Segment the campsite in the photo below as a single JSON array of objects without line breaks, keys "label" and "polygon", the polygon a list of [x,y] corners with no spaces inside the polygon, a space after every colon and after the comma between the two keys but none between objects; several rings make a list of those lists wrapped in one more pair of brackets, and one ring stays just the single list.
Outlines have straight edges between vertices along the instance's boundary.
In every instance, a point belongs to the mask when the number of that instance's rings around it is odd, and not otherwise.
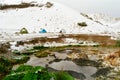
[{"label": "campsite", "polygon": [[100,14],[91,14],[80,12],[75,9],[62,4],[56,1],[52,0],[0,0],[0,80],[120,80],[120,18],[114,18]]}]

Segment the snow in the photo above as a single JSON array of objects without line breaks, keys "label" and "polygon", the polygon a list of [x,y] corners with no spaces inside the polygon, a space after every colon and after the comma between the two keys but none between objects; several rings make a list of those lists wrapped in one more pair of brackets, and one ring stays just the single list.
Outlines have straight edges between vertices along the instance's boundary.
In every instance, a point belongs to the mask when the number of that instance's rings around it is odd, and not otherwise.
[{"label": "snow", "polygon": [[[80,14],[80,12],[79,12],[67,7],[67,6],[51,1],[47,0],[0,0],[0,4],[4,5],[5,4],[19,4],[22,2],[30,2],[35,1],[39,4],[44,4],[48,1],[53,3],[54,5],[50,8],[46,8],[45,6],[41,7],[32,7],[20,9],[14,9],[0,10],[0,38],[1,40],[5,40],[28,39],[32,37],[38,37],[43,35],[44,34],[38,34],[38,33],[41,27],[47,30],[48,34],[46,34],[43,36],[48,35],[53,35],[53,33],[59,33],[63,28],[66,32],[66,34],[90,34],[107,35],[114,36],[120,31],[120,27],[119,26],[120,22],[116,23],[117,24],[112,24],[109,26],[105,26],[95,22],[95,21],[90,20]],[[17,35],[17,36],[13,33],[19,32],[23,27],[27,28],[30,34],[24,35]],[[81,27],[76,24],[79,22],[86,22],[88,26],[84,27]],[[114,33],[115,35],[113,35]]]},{"label": "snow", "polygon": [[105,25],[108,25],[109,26],[116,23],[120,21],[120,20],[115,19],[117,18],[111,17],[108,15],[101,13],[97,13],[93,14],[88,14],[90,18],[91,16],[94,21],[99,21]]},{"label": "snow", "polygon": [[20,4],[21,2],[21,0],[0,0],[0,4],[4,5],[5,4]]},{"label": "snow", "polygon": [[3,5],[8,4],[6,5],[19,4],[23,2],[28,3],[32,2],[43,3],[43,4],[47,2],[47,0],[0,0],[0,4]]}]

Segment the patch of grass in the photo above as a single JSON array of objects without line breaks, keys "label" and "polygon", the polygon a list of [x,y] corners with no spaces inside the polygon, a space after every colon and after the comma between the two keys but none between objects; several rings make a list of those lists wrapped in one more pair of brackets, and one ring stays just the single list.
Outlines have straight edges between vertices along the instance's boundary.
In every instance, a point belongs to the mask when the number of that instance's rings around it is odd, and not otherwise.
[{"label": "patch of grass", "polygon": [[99,47],[101,45],[93,45],[93,47]]},{"label": "patch of grass", "polygon": [[39,51],[40,50],[31,49],[30,50],[26,50],[20,53],[23,55],[30,55]]},{"label": "patch of grass", "polygon": [[41,58],[42,57],[46,57],[50,54],[52,53],[45,51],[40,52],[42,51],[38,52],[34,55],[37,57]]},{"label": "patch of grass", "polygon": [[28,50],[21,51],[21,52],[17,50],[14,50],[13,53],[20,55],[30,55],[35,53],[39,51],[39,50],[32,49],[28,49]]},{"label": "patch of grass", "polygon": [[48,49],[50,47],[38,46],[34,46],[33,49],[40,50]]},{"label": "patch of grass", "polygon": [[11,63],[14,64],[21,64],[26,62],[31,58],[27,56],[15,56],[17,57],[12,57],[10,60]]},{"label": "patch of grass", "polygon": [[74,78],[67,73],[62,71],[63,72],[59,71],[61,72],[48,72],[47,69],[40,66],[35,66],[35,67],[28,65],[20,65],[22,66],[18,67],[18,69],[14,70],[12,70],[10,74],[6,76],[3,80],[74,80]]},{"label": "patch of grass", "polygon": [[57,72],[55,73],[56,79],[54,80],[74,80],[74,78],[68,74],[69,73],[62,71]]},{"label": "patch of grass", "polygon": [[118,47],[120,47],[120,40],[117,40],[116,45]]},{"label": "patch of grass", "polygon": [[20,51],[16,50],[14,50],[13,53],[18,54],[20,54]]},{"label": "patch of grass", "polygon": [[0,60],[0,74],[3,74],[9,72],[9,71],[12,67],[12,66],[9,60],[4,57],[1,57]]}]

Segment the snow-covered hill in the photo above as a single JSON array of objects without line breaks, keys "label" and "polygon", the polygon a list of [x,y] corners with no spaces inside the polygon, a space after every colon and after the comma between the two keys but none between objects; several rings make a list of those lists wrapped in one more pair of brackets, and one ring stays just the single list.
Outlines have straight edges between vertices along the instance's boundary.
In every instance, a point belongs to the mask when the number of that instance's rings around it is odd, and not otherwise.
[{"label": "snow-covered hill", "polygon": [[92,17],[93,20],[98,21],[99,21],[104,24],[109,26],[118,22],[120,22],[120,19],[119,19],[112,17],[108,16],[108,15],[100,13],[95,13],[97,14],[87,14],[91,17]]},{"label": "snow-covered hill", "polygon": [[[120,28],[115,26],[106,26],[98,23],[83,16],[79,13],[79,12],[67,7],[67,6],[51,1],[47,0],[12,0],[0,0],[0,3],[2,6],[8,4],[6,5],[20,4],[24,2],[25,3],[29,3],[31,2],[38,5],[45,5],[43,6],[39,6],[23,8],[18,8],[10,9],[0,10],[0,33],[1,35],[5,34],[2,38],[6,36],[5,35],[13,36],[13,34],[20,31],[23,27],[27,28],[30,34],[31,33],[36,32],[34,33],[39,33],[40,28],[43,28],[47,30],[47,32],[59,32],[64,29],[66,33],[71,34],[94,34],[115,36],[120,30]],[[52,7],[48,8],[46,6],[46,2],[50,1],[53,5]],[[88,25],[84,27],[78,25],[77,23],[81,23],[79,22],[84,22]]]}]

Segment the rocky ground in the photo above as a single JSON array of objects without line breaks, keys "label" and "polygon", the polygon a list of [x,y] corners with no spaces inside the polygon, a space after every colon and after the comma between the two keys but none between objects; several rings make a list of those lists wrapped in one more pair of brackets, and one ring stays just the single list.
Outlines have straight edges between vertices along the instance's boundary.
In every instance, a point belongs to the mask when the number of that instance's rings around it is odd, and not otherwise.
[{"label": "rocky ground", "polygon": [[[42,66],[48,68],[49,71],[57,71],[62,70],[67,72],[77,79],[78,80],[104,80],[102,79],[113,80],[120,79],[119,76],[120,69],[119,65],[120,61],[119,62],[120,56],[120,48],[113,45],[108,45],[107,42],[106,43],[107,45],[103,45],[99,44],[95,45],[82,45],[78,44],[73,45],[71,44],[77,43],[73,38],[77,40],[85,39],[88,38],[82,35],[65,35],[58,38],[38,38],[32,39],[28,41],[21,41],[9,43],[1,44],[0,56],[2,57],[3,56],[9,59],[14,65],[12,69],[16,69],[19,65],[19,64],[23,63],[27,65],[38,66]],[[46,48],[43,44],[45,44],[47,42],[49,42],[49,44],[54,42],[55,43],[64,43],[65,45],[64,39],[66,38],[68,39],[67,43],[72,45],[52,46],[46,46]],[[105,36],[103,36],[103,40],[102,37],[102,36],[98,38],[101,40],[105,41],[104,40]],[[22,55],[27,55],[28,58],[19,57]],[[94,39],[94,35],[92,38],[91,36],[91,40],[96,40],[97,43],[97,39],[95,39]],[[111,40],[108,36],[108,40],[111,41],[115,42],[115,40]],[[18,48],[19,48],[21,47],[24,49],[14,50]],[[30,47],[24,45],[33,45]],[[98,41],[98,43],[100,43],[99,39]],[[14,46],[15,48],[10,48]],[[41,43],[42,43],[42,45],[40,44]],[[24,62],[22,61],[25,60]],[[29,61],[26,61],[27,60]]]}]

